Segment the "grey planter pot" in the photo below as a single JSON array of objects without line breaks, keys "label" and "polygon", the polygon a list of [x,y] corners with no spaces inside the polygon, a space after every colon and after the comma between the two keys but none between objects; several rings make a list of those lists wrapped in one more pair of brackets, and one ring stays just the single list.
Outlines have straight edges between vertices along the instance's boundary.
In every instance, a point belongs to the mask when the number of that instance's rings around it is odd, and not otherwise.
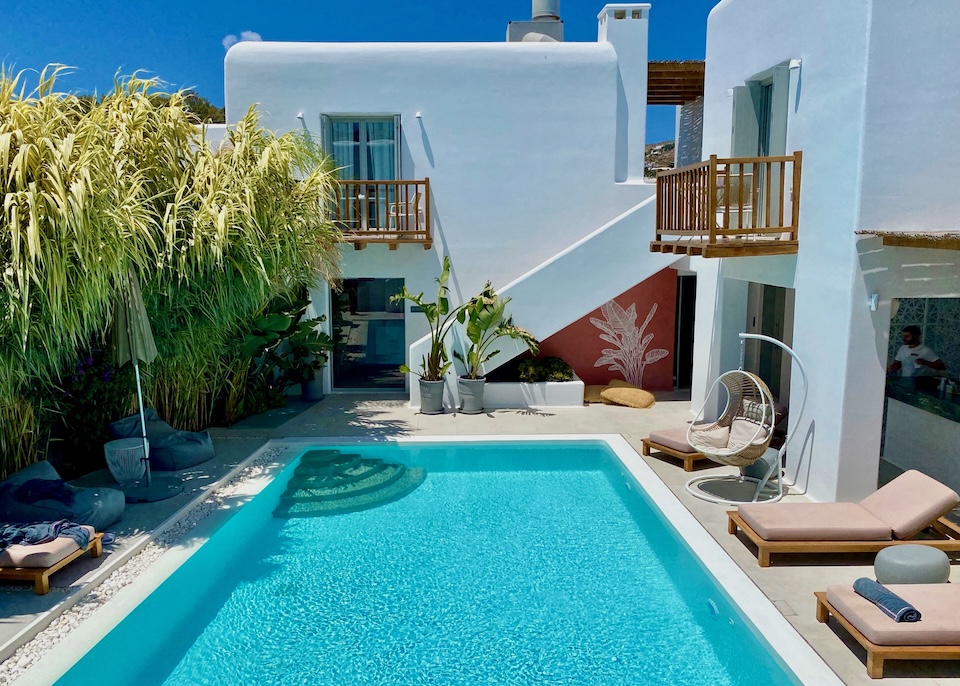
[{"label": "grey planter pot", "polygon": [[316,378],[309,382],[305,382],[301,383],[301,399],[305,402],[316,402],[324,399],[322,377],[319,373]]},{"label": "grey planter pot", "polygon": [[460,377],[458,380],[459,393],[461,402],[461,412],[467,414],[480,414],[483,410],[483,399],[485,383],[485,378],[473,379]]},{"label": "grey planter pot", "polygon": [[419,380],[420,388],[421,404],[420,411],[424,414],[440,414],[444,412],[443,401],[444,385],[444,381],[431,381]]}]

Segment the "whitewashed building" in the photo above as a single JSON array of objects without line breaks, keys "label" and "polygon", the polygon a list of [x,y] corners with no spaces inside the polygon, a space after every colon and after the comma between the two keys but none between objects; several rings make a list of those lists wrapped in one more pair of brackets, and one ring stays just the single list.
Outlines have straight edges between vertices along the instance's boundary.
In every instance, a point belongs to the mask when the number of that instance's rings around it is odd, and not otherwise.
[{"label": "whitewashed building", "polygon": [[[668,216],[657,227],[680,229],[680,235],[660,235],[654,249],[707,254],[706,243],[718,254],[742,237],[717,235],[717,227],[774,227],[775,233],[749,237],[746,257],[690,258],[698,287],[693,402],[698,407],[709,384],[722,370],[738,367],[740,330],[768,333],[791,344],[810,372],[810,395],[804,419],[790,424],[798,439],[788,458],[788,468],[800,488],[815,500],[856,500],[876,488],[880,455],[902,469],[914,467],[960,488],[960,412],[948,380],[933,377],[904,390],[895,379],[886,393],[886,369],[899,345],[900,327],[918,324],[954,379],[960,374],[960,300],[959,240],[960,194],[954,163],[960,153],[960,48],[953,31],[960,21],[960,5],[949,0],[898,2],[812,0],[800,6],[787,0],[722,0],[712,11],[708,23],[701,159],[719,158],[713,171],[708,160],[693,173],[675,175],[672,188],[661,184],[662,203],[678,203],[696,218]],[[799,404],[800,385],[779,353],[748,349],[746,358],[795,409]],[[698,182],[716,191],[713,204],[704,196],[688,193]],[[801,150],[803,162],[789,161],[782,175],[776,157],[792,155]],[[790,213],[799,199],[799,234],[790,234]],[[787,220],[777,222],[779,207],[786,207]],[[752,158],[742,164],[723,162],[731,158]],[[702,246],[690,250],[675,241]]]},{"label": "whitewashed building", "polygon": [[[555,0],[536,0],[533,21],[510,24],[506,43],[239,43],[228,52],[225,65],[227,123],[258,103],[267,127],[278,130],[304,129],[322,139],[341,171],[341,196],[335,209],[349,242],[341,248],[347,287],[341,296],[321,287],[313,296],[335,326],[356,329],[368,368],[352,381],[349,362],[334,369],[327,388],[405,388],[418,406],[417,387],[391,371],[402,361],[414,366],[424,352],[425,321],[408,306],[385,304],[401,283],[430,297],[443,255],[452,258],[452,294],[458,303],[477,293],[487,279],[508,296],[517,322],[546,340],[665,268],[696,275],[696,319],[692,348],[692,408],[698,408],[716,375],[739,365],[741,330],[768,334],[791,344],[810,372],[810,396],[803,418],[789,421],[797,437],[788,457],[789,477],[813,500],[857,500],[876,487],[880,455],[901,468],[917,467],[960,488],[960,411],[951,415],[953,396],[902,394],[888,400],[887,370],[900,326],[916,322],[947,362],[947,374],[960,373],[960,273],[956,258],[960,198],[952,164],[960,152],[960,45],[951,38],[960,10],[953,0],[902,2],[811,0],[800,9],[789,0],[722,0],[709,16],[703,89],[654,98],[647,52],[648,4],[609,4],[600,11],[596,43],[564,43]],[[655,102],[678,105],[676,157],[682,167],[653,184],[643,181],[646,105]],[[800,389],[788,359],[775,350],[753,345],[746,348],[745,367],[762,374],[780,400],[797,410]]]},{"label": "whitewashed building", "polygon": [[327,387],[409,388],[413,405],[418,404],[417,385],[395,374],[396,365],[410,359],[414,367],[423,352],[415,343],[427,333],[424,317],[384,300],[404,283],[412,291],[433,295],[443,255],[452,258],[452,296],[459,303],[479,292],[486,280],[513,297],[511,308],[517,322],[543,340],[671,263],[672,258],[647,251],[653,225],[655,185],[643,181],[647,79],[648,4],[609,4],[599,13],[597,42],[563,42],[557,0],[536,0],[533,21],[510,23],[507,41],[492,43],[299,43],[245,42],[232,46],[225,59],[226,114],[229,124],[257,103],[267,128],[280,131],[302,128],[321,139],[340,169],[341,195],[335,211],[349,242],[342,247],[345,292],[326,305],[327,288],[313,294],[321,309],[327,307],[334,326],[349,326],[358,333],[368,367],[359,380],[335,359]]}]

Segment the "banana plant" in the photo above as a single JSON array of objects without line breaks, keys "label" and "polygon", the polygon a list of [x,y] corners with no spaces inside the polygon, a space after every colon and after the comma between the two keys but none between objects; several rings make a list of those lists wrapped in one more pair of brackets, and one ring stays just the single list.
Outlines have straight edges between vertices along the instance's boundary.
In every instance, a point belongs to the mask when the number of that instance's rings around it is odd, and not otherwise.
[{"label": "banana plant", "polygon": [[500,298],[488,280],[481,293],[462,306],[457,314],[458,323],[465,325],[466,338],[471,343],[465,352],[454,351],[454,357],[463,363],[466,369],[465,377],[475,380],[479,378],[482,365],[501,351],[489,349],[498,338],[507,337],[522,341],[534,355],[539,351],[539,343],[531,333],[515,325],[511,316],[506,318],[506,307],[512,298]]},{"label": "banana plant", "polygon": [[[451,308],[449,300],[449,290],[447,285],[450,274],[450,257],[444,256],[441,273],[435,280],[438,285],[437,302],[427,302],[423,293],[413,294],[404,286],[400,293],[391,297],[392,302],[407,300],[422,310],[429,323],[431,344],[429,353],[421,359],[420,371],[416,372],[422,381],[441,381],[451,365],[444,346],[444,339],[455,321],[461,308]],[[411,373],[411,368],[406,365],[400,365],[400,372]]]}]

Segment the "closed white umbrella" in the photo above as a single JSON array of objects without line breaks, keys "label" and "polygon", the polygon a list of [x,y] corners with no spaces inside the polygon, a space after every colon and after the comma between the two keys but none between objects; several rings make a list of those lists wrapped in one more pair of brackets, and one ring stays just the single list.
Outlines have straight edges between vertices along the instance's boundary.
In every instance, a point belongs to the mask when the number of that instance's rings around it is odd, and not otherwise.
[{"label": "closed white umbrella", "polygon": [[126,498],[130,502],[154,501],[168,498],[182,492],[182,481],[171,477],[152,477],[150,468],[149,455],[139,363],[151,364],[158,354],[144,303],[137,275],[131,264],[128,268],[127,277],[118,286],[118,295],[115,305],[112,332],[112,344],[114,360],[118,368],[130,362],[134,364],[143,448],[143,460],[145,464],[145,479],[123,488]]}]

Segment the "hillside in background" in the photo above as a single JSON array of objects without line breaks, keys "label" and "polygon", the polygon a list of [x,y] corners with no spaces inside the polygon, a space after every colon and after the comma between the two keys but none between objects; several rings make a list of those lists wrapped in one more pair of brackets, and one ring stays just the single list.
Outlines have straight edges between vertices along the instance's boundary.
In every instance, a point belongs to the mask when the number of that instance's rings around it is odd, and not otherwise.
[{"label": "hillside in background", "polygon": [[673,168],[675,155],[675,145],[674,141],[665,141],[657,143],[645,145],[645,168],[644,177],[655,177],[657,170]]}]

